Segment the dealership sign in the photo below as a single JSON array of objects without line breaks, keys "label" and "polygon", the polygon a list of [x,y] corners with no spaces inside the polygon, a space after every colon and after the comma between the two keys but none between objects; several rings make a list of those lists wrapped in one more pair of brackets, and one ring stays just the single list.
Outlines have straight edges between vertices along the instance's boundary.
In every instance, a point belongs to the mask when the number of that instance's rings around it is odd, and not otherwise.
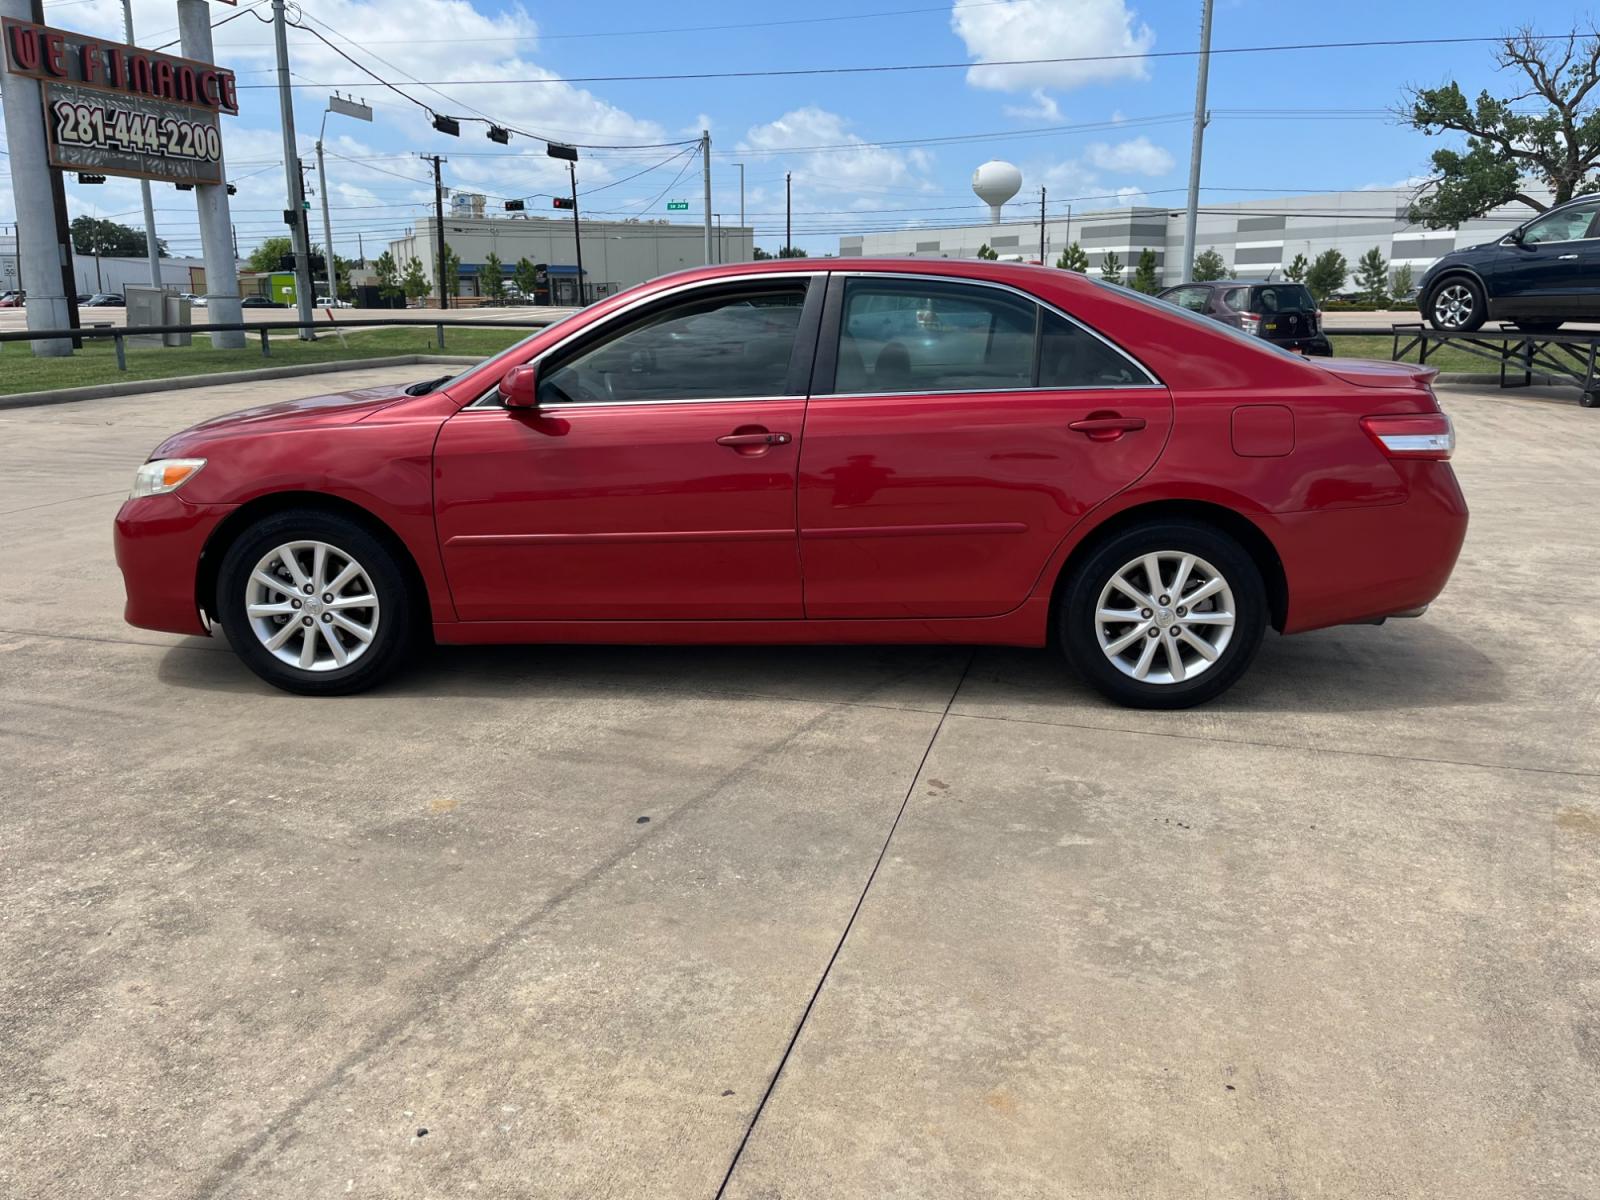
[{"label": "dealership sign", "polygon": [[2,22],[9,71],[41,80],[50,163],[58,168],[183,182],[222,183],[222,154],[219,114],[239,111],[234,74],[217,66],[7,18]]}]

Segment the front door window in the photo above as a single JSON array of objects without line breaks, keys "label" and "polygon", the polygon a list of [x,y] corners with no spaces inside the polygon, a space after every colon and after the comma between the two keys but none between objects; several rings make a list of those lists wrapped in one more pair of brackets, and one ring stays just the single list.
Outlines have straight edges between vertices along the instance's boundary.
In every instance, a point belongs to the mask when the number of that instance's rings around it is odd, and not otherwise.
[{"label": "front door window", "polygon": [[1578,205],[1545,215],[1525,227],[1522,238],[1523,245],[1532,245],[1579,240],[1592,236],[1591,229],[1600,206],[1600,202]]}]

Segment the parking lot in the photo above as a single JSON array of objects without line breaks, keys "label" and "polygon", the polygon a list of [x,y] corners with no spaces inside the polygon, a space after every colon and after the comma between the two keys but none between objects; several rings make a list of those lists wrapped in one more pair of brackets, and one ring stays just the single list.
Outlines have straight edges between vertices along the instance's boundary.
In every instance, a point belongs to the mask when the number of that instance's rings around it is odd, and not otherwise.
[{"label": "parking lot", "polygon": [[167,432],[244,404],[416,375],[403,368],[0,412],[10,467],[0,477],[0,915],[0,1195],[23,1197],[547,1196],[552,1197],[1592,1197],[1600,1194],[1600,871],[1600,522],[1595,515],[1600,419],[1565,394],[1444,389],[1474,523],[1450,588],[1424,619],[1269,639],[1251,675],[1212,707],[1172,715],[1111,709],[1040,650],[501,647],[446,650],[378,694],[321,702],[270,691],[219,643],[127,628],[109,528],[137,464]]}]

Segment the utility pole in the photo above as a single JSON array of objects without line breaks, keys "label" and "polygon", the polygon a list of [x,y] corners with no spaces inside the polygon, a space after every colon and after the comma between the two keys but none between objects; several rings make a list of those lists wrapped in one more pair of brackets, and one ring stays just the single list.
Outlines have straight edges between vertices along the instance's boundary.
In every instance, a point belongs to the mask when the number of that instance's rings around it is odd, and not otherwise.
[{"label": "utility pole", "polygon": [[445,263],[447,249],[443,221],[443,191],[441,175],[441,164],[448,160],[436,155],[422,155],[423,159],[432,163],[435,189],[436,253],[436,273],[437,287],[440,309],[444,311],[448,306]]},{"label": "utility pole", "polygon": [[1191,155],[1183,246],[1183,260],[1179,281],[1187,280],[1192,275],[1195,253],[1196,231],[1204,130],[1207,121],[1206,102],[1213,5],[1212,0],[1202,0],[1202,20],[1197,72],[1197,85],[1192,137]]},{"label": "utility pole", "polygon": [[1047,189],[1041,185],[1039,232],[1039,257],[1041,265],[1046,265],[1046,227],[1045,223],[1046,213],[1046,199]]},{"label": "utility pole", "polygon": [[712,191],[710,158],[711,148],[711,138],[708,130],[703,130],[701,148],[703,165],[704,217],[704,262],[709,265],[712,260]]},{"label": "utility pole", "polygon": [[784,252],[792,250],[792,200],[791,173],[786,172],[786,227]]},{"label": "utility pole", "polygon": [[335,95],[330,97],[324,111],[315,148],[316,152],[328,274],[329,296],[336,304],[339,298],[336,257],[334,253],[329,212],[329,190],[327,180],[323,147],[327,117],[331,112],[370,122],[372,118],[372,109],[364,104]]},{"label": "utility pole", "polygon": [[[147,254],[151,285],[157,287],[162,286],[159,245],[156,229],[151,184],[147,178],[139,181],[145,227]],[[124,20],[125,38],[129,45],[135,44],[132,10],[132,0],[122,0]]]},{"label": "utility pole", "polygon": [[[197,183],[194,190],[197,218],[205,266],[207,305],[206,321],[218,324],[241,324],[243,319],[237,269],[237,250],[230,236],[232,226],[225,167],[217,184]],[[204,0],[178,0],[177,7],[182,49],[185,57],[210,64],[215,61],[209,4]],[[246,339],[245,330],[239,329],[209,335],[214,348],[243,349]]]},{"label": "utility pole", "polygon": [[575,171],[576,163],[575,158],[569,161],[569,175],[571,187],[576,268],[577,272],[577,296],[579,307],[585,306],[584,272],[582,263],[581,236]]},{"label": "utility pole", "polygon": [[[741,229],[740,239],[742,235],[742,231],[745,225],[745,163],[736,163],[739,170],[739,194],[740,198],[739,217],[739,225]],[[742,247],[742,239],[739,245]]]},{"label": "utility pole", "polygon": [[293,99],[289,68],[284,0],[271,0],[274,33],[284,159],[289,207],[286,215],[294,218],[290,222],[294,244],[297,310],[300,323],[299,338],[304,341],[312,340],[312,287],[310,277],[310,256],[304,216],[305,210],[304,189],[300,172],[294,127]]}]

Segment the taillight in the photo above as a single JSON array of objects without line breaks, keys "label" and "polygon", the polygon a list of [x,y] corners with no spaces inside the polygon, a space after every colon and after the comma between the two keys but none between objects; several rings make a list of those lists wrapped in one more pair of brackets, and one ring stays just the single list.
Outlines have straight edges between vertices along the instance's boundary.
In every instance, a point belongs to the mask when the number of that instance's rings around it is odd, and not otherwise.
[{"label": "taillight", "polygon": [[1455,447],[1455,436],[1450,418],[1444,413],[1385,415],[1362,417],[1360,423],[1364,431],[1392,458],[1449,460]]},{"label": "taillight", "polygon": [[1258,333],[1260,328],[1262,319],[1260,314],[1250,313],[1242,314],[1242,330],[1247,333],[1252,335]]}]

